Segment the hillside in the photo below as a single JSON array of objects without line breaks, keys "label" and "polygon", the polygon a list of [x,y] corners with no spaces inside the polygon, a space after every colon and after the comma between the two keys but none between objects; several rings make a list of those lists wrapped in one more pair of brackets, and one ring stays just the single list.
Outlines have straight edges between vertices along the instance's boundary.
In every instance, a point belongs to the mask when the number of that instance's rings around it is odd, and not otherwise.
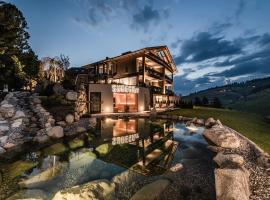
[{"label": "hillside", "polygon": [[261,79],[255,79],[250,81],[239,83],[235,83],[219,87],[212,88],[194,93],[187,96],[183,97],[183,99],[194,100],[195,97],[203,98],[205,96],[211,101],[214,97],[218,97],[221,101],[224,107],[230,108],[243,111],[261,114],[265,116],[270,116],[270,77]]}]

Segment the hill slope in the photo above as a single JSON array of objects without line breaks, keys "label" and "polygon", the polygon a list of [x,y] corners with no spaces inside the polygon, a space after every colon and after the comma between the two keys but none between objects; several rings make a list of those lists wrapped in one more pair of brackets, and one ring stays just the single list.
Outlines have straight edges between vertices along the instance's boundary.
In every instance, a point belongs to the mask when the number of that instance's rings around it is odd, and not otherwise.
[{"label": "hill slope", "polygon": [[268,116],[270,115],[270,77],[266,78],[260,79],[255,79],[250,81],[239,83],[235,83],[219,87],[212,88],[194,93],[187,96],[183,97],[183,99],[193,99],[197,97],[203,98],[204,96],[211,100],[215,97],[217,97],[222,101],[223,106],[234,109],[244,111],[256,113]]}]

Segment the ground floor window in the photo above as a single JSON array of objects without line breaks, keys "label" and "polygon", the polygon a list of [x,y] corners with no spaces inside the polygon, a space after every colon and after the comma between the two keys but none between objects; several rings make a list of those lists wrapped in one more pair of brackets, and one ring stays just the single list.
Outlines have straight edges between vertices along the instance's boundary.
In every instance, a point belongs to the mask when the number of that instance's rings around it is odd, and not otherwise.
[{"label": "ground floor window", "polygon": [[134,93],[113,93],[114,107],[114,112],[137,112],[138,110],[138,95]]}]

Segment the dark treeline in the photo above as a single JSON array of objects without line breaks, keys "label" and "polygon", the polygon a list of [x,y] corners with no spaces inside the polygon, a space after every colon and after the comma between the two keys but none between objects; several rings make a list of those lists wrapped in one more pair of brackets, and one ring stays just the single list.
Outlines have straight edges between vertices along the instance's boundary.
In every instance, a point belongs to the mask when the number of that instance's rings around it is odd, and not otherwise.
[{"label": "dark treeline", "polygon": [[208,107],[221,108],[223,107],[221,102],[219,98],[217,97],[215,97],[211,100],[209,100],[206,96],[202,97],[204,98],[196,97],[192,100],[194,105],[197,106],[204,106]]}]

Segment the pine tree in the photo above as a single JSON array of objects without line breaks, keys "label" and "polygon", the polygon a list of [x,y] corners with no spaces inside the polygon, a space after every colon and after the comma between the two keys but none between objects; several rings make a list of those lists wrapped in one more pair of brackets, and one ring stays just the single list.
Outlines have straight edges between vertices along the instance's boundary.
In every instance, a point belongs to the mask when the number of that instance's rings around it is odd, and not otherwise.
[{"label": "pine tree", "polygon": [[29,35],[27,31],[27,23],[21,11],[17,9],[14,5],[0,1],[0,88],[3,88],[3,84],[8,84],[10,88],[19,89],[27,83],[27,76],[32,77],[36,77],[38,74],[36,68],[39,68],[38,60],[37,57],[31,49],[28,43]]}]

